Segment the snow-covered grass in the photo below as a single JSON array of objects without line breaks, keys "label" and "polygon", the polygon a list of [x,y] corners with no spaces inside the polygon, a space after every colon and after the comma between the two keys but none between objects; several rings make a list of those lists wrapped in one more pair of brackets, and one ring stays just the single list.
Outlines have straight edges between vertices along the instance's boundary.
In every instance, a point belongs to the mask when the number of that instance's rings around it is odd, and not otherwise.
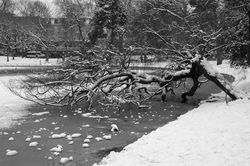
[{"label": "snow-covered grass", "polygon": [[39,58],[26,58],[16,57],[13,61],[11,56],[10,58],[9,56],[9,62],[7,62],[7,57],[3,56],[0,56],[0,67],[17,66],[46,66],[57,65],[61,63],[62,61],[62,59],[49,59],[48,63],[43,57],[43,59]]},{"label": "snow-covered grass", "polygon": [[[212,103],[203,103],[197,108],[179,117],[178,120],[172,122],[144,136],[134,143],[129,145],[122,151],[118,153],[113,152],[101,161],[98,165],[103,166],[166,166],[164,165],[173,166],[230,166],[247,166],[250,162],[250,149],[248,148],[250,145],[250,103],[249,99],[242,99],[240,100],[232,101],[227,104],[225,101],[219,101]],[[233,85],[243,90],[250,95],[250,69],[232,69],[227,62],[217,67],[213,61],[212,65],[219,71],[223,73],[234,75],[236,79]]]},{"label": "snow-covered grass", "polygon": [[131,63],[130,66],[145,67],[155,67],[164,68],[170,63],[168,62],[152,62],[148,63]]}]

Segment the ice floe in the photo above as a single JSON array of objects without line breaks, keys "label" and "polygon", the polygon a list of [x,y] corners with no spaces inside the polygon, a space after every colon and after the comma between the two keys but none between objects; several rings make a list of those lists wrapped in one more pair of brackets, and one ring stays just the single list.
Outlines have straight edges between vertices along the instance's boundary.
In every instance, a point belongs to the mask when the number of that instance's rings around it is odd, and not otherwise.
[{"label": "ice floe", "polygon": [[31,115],[36,116],[42,116],[47,114],[51,114],[47,111],[45,112],[34,113]]},{"label": "ice floe", "polygon": [[33,138],[36,139],[40,139],[42,137],[39,135],[34,135]]},{"label": "ice floe", "polygon": [[7,149],[6,151],[6,155],[9,156],[17,155],[19,153],[15,150],[13,150]]},{"label": "ice floe", "polygon": [[54,147],[49,150],[52,152],[62,152],[63,148],[61,145],[57,145],[57,147]]},{"label": "ice floe", "polygon": [[63,164],[65,164],[69,162],[69,161],[73,161],[73,156],[68,157],[70,158],[64,157],[63,157],[60,159],[60,163]]},{"label": "ice floe", "polygon": [[12,141],[14,141],[14,139],[15,138],[11,137],[7,140]]},{"label": "ice floe", "polygon": [[84,139],[85,144],[86,143],[90,143],[90,139],[86,139],[88,138]]},{"label": "ice floe", "polygon": [[27,142],[30,142],[31,140],[32,139],[28,137],[24,140]]},{"label": "ice floe", "polygon": [[36,147],[38,144],[38,142],[32,142],[28,145],[31,147]]},{"label": "ice floe", "polygon": [[84,148],[89,148],[89,144],[87,143],[83,143],[82,146]]},{"label": "ice floe", "polygon": [[107,140],[111,140],[112,138],[112,136],[110,135],[104,135],[103,138]]},{"label": "ice floe", "polygon": [[66,133],[63,133],[59,134],[54,134],[50,137],[54,139],[58,139],[66,137]]},{"label": "ice floe", "polygon": [[81,134],[79,133],[75,133],[71,135],[72,138],[76,138],[81,136]]},{"label": "ice floe", "polygon": [[90,139],[94,138],[93,137],[92,135],[89,135],[85,138]]},{"label": "ice floe", "polygon": [[104,139],[100,137],[96,137],[95,140],[98,141],[98,142],[103,140]]}]

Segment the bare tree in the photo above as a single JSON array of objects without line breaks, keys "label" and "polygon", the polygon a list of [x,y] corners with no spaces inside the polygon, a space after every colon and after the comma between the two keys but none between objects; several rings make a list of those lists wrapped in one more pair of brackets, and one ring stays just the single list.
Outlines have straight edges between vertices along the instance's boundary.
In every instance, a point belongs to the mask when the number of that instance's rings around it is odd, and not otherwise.
[{"label": "bare tree", "polygon": [[15,2],[12,0],[0,0],[0,12],[8,12],[12,13],[15,9]]},{"label": "bare tree", "polygon": [[[85,33],[86,25],[86,19],[90,19],[88,18],[89,14],[88,13],[86,13],[90,11],[91,7],[91,3],[87,3],[86,1],[82,0],[55,0],[55,4],[59,7],[60,11],[59,13],[64,17],[66,18],[69,26],[68,25],[67,30],[77,27],[78,33],[82,42],[84,42],[86,39],[86,31]],[[87,11],[87,7],[88,7],[88,11]]]},{"label": "bare tree", "polygon": [[17,54],[26,52],[27,50],[31,50],[39,48],[46,45],[45,40],[46,42],[46,31],[44,28],[47,22],[46,20],[42,20],[38,18],[34,17],[35,18],[25,17],[20,17],[10,13],[0,14],[0,43],[4,50],[5,50],[7,57],[7,61],[9,61],[9,55],[12,55],[14,60],[14,58]]},{"label": "bare tree", "polygon": [[19,13],[23,16],[29,16],[36,17],[47,18],[51,17],[51,15],[49,7],[44,3],[38,0],[34,1],[24,0],[20,0],[22,1],[19,1],[18,9]]}]

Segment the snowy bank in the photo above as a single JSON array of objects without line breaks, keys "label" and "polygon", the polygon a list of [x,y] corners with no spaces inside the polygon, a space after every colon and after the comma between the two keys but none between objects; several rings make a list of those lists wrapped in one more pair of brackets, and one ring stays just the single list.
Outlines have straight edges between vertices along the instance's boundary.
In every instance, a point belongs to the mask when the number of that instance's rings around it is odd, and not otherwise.
[{"label": "snowy bank", "polygon": [[10,58],[9,56],[9,62],[7,62],[7,57],[3,56],[0,56],[0,66],[3,70],[3,67],[14,66],[47,66],[58,65],[63,61],[60,59],[49,59],[48,63],[45,59],[31,58],[27,58],[15,57],[14,61],[11,56]]},{"label": "snowy bank", "polygon": [[[211,103],[204,103],[199,107],[179,117],[178,120],[172,122],[144,136],[134,143],[129,145],[122,151],[118,153],[112,152],[97,165],[104,166],[178,166],[197,166],[201,165],[206,166],[216,166],[229,165],[234,166],[238,165],[245,166],[249,165],[250,161],[250,149],[248,148],[250,145],[250,102],[247,98],[242,100],[232,101],[227,104],[223,101]],[[223,64],[215,68],[223,73],[231,74],[237,76],[234,85],[246,91],[250,92],[250,70],[244,69],[236,70],[229,68],[229,64]]]},{"label": "snowy bank", "polygon": [[[26,109],[31,103],[31,102],[26,101],[15,95],[6,87],[7,82],[14,77],[13,76],[11,77],[4,76],[6,77],[0,77],[0,123],[0,129],[3,128],[7,128],[11,127],[17,123],[16,119],[17,120],[27,115],[28,114],[28,110],[27,112]],[[17,78],[16,76],[15,79]]]}]

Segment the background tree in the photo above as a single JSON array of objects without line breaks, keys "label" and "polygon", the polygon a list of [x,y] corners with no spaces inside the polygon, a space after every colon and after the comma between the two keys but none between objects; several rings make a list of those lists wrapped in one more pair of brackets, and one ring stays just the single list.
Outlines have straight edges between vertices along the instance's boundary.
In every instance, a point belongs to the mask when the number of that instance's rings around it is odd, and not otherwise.
[{"label": "background tree", "polygon": [[12,0],[0,0],[0,12],[2,12],[7,13],[5,12],[13,13],[15,9],[16,5],[14,1]]},{"label": "background tree", "polygon": [[51,17],[51,15],[49,7],[44,3],[38,0],[34,1],[24,0],[23,0],[19,1],[19,3],[18,10],[21,15],[24,16],[36,17],[47,18]]},{"label": "background tree", "polygon": [[[193,9],[192,13],[196,15],[195,18],[194,22],[199,24],[201,30],[208,33],[212,33],[219,30],[222,26],[219,17],[219,13],[221,9],[223,6],[223,2],[220,0],[190,0],[189,2],[191,6]],[[215,51],[215,58],[217,59],[217,63],[218,65],[222,63],[223,56],[222,58],[223,51],[223,47],[221,47]],[[222,40],[221,42],[220,38],[217,38],[216,44],[218,47],[223,46]]]},{"label": "background tree", "polygon": [[122,41],[123,35],[125,31],[124,27],[127,21],[127,17],[125,13],[124,9],[119,0],[98,0],[96,5],[96,9],[91,25],[92,25],[92,29],[89,35],[89,38],[92,44],[94,44],[97,42],[98,38],[103,38],[107,36],[107,31],[111,32],[110,33],[110,45],[115,45],[116,41],[117,41],[116,38],[120,38],[120,49],[122,46]]},{"label": "background tree", "polygon": [[66,20],[66,22],[64,22],[64,24],[68,30],[72,28],[73,28],[77,27],[78,33],[80,37],[80,40],[84,43],[86,39],[86,34],[88,30],[87,25],[91,16],[91,13],[93,9],[94,8],[92,3],[87,1],[81,0],[55,0],[55,4],[59,7],[59,11],[60,15],[67,19]]},{"label": "background tree", "polygon": [[[42,33],[41,35],[39,26],[40,24],[36,25],[32,22],[27,22],[23,23],[23,24],[17,21],[18,18],[10,14],[2,16],[0,16],[1,21],[0,26],[0,43],[3,47],[7,56],[7,61],[9,61],[9,55],[13,55],[13,60],[15,56],[24,52],[29,49],[34,49],[34,47],[36,48],[41,45]],[[36,22],[39,23],[39,21]]]},{"label": "background tree", "polygon": [[[30,17],[26,18],[27,17],[20,17],[14,14],[9,12],[15,7],[17,8],[15,9],[20,11],[20,4],[12,1],[3,1],[1,6],[8,6],[3,8],[6,10],[0,14],[0,41],[1,45],[7,56],[7,62],[9,59],[9,55],[13,55],[13,60],[15,56],[19,54],[20,55],[28,50],[35,50],[40,48],[45,45],[46,37],[46,31],[44,27],[47,21],[39,18],[47,16],[49,11],[48,8],[43,8],[46,6],[40,2],[22,1],[22,3],[26,2],[27,6],[22,6],[27,8],[22,8],[22,9],[27,9]],[[34,6],[27,5],[32,3]],[[34,13],[28,11],[30,11],[37,11]]]},{"label": "background tree", "polygon": [[238,0],[240,1],[232,0],[224,0],[224,6],[221,12],[220,19],[223,24],[226,31],[224,39],[227,44],[226,48],[225,53],[229,55],[230,59],[231,59],[232,65],[250,65],[250,44],[249,46],[250,40],[250,5],[249,7],[250,1],[248,0]]}]

